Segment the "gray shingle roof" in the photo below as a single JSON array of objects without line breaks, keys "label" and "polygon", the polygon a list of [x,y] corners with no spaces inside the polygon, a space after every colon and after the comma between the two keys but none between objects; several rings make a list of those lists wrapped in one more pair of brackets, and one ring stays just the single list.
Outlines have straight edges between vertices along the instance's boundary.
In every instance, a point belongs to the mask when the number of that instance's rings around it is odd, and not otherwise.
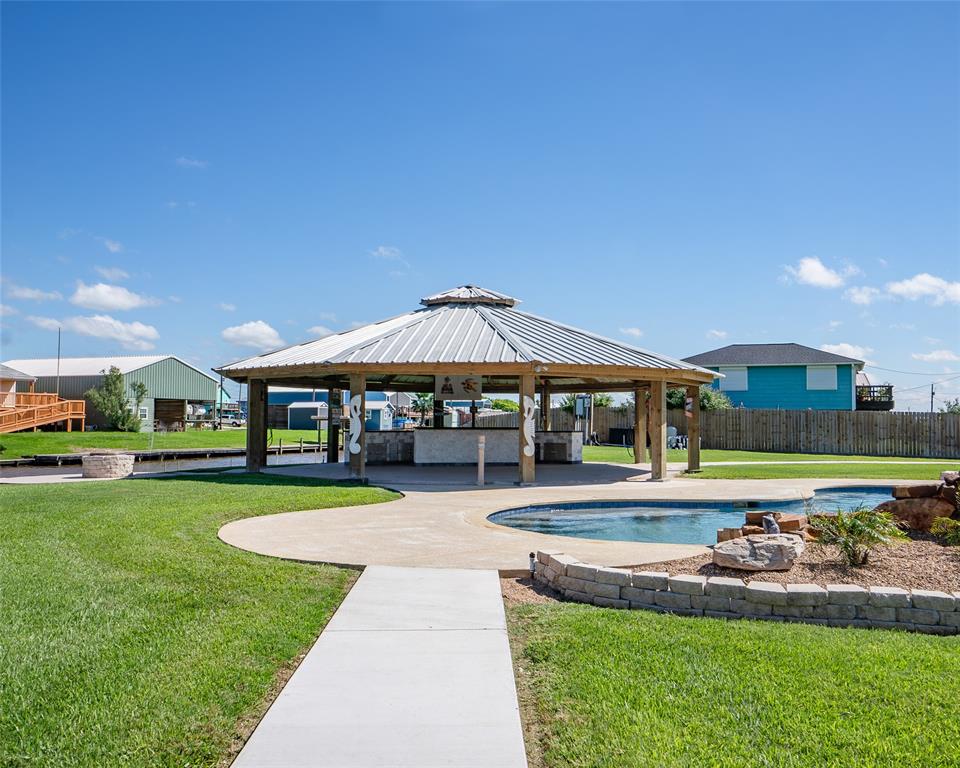
[{"label": "gray shingle roof", "polygon": [[498,293],[469,285],[426,299],[427,307],[397,317],[233,363],[216,369],[226,375],[239,371],[302,365],[397,364],[455,364],[535,363],[580,366],[621,366],[706,372],[696,366],[514,309],[515,300]]},{"label": "gray shingle roof", "polygon": [[4,364],[0,363],[0,380],[5,380],[34,381],[36,377],[30,375],[18,370]]},{"label": "gray shingle roof", "polygon": [[721,348],[684,358],[686,362],[699,366],[740,365],[806,365],[829,364],[852,364],[863,365],[864,361],[793,343],[775,343],[773,344],[732,344]]}]

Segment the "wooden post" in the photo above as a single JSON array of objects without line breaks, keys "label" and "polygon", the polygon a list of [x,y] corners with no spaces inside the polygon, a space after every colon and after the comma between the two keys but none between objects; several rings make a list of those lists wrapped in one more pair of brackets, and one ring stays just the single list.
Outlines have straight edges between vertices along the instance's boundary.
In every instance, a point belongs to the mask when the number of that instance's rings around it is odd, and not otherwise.
[{"label": "wooden post", "polygon": [[666,384],[663,380],[651,382],[650,414],[651,456],[651,480],[662,480],[666,478],[667,427],[665,418],[666,412]]},{"label": "wooden post", "polygon": [[[365,465],[366,454],[365,449],[365,400],[366,378],[365,374],[350,374],[350,396],[351,428],[349,441],[350,445],[347,450],[349,458],[350,476],[355,479],[365,480],[366,476]],[[359,413],[358,423],[354,422],[353,415],[358,406]],[[359,449],[354,453],[352,445],[357,445]],[[356,428],[357,434],[353,433]]]},{"label": "wooden post", "polygon": [[533,416],[535,389],[535,380],[533,375],[526,374],[519,376],[519,404],[520,408],[518,421],[519,471],[519,484],[529,484],[535,482],[535,422]]},{"label": "wooden post", "polygon": [[544,380],[541,390],[541,402],[540,400],[542,428],[546,433],[552,429],[551,397],[550,386],[548,381]]},{"label": "wooden post", "polygon": [[636,388],[634,391],[635,403],[634,426],[634,464],[640,464],[646,462],[647,432],[647,414],[646,389]]},{"label": "wooden post", "polygon": [[435,398],[433,404],[433,429],[439,429],[444,427],[444,401]]},{"label": "wooden post", "polygon": [[687,434],[688,438],[687,447],[687,471],[700,471],[700,422],[701,412],[699,390],[699,386],[688,386],[686,390],[686,397],[692,399],[692,405],[688,422]]},{"label": "wooden post", "polygon": [[248,383],[248,408],[247,431],[246,466],[247,472],[258,472],[266,465],[267,437],[266,419],[267,403],[267,386],[264,380],[251,379]]},{"label": "wooden post", "polygon": [[339,447],[341,427],[342,401],[342,390],[331,388],[328,392],[328,418],[327,441],[327,463],[336,463],[340,462],[339,453]]}]

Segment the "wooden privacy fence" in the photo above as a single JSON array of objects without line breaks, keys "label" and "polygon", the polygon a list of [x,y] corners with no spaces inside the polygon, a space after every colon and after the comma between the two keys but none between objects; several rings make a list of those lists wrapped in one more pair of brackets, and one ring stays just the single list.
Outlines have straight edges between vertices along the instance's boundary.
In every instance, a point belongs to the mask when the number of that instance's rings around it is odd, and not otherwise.
[{"label": "wooden privacy fence", "polygon": [[[708,449],[746,450],[775,452],[960,459],[960,414],[894,412],[736,409],[701,412],[701,447]],[[595,408],[593,430],[602,443],[632,443],[633,408]],[[517,413],[505,413],[478,417],[478,425],[492,427],[518,427]],[[552,412],[552,429],[560,431],[575,429],[576,421],[573,415],[555,408]],[[687,418],[682,410],[667,410],[667,423],[684,436],[687,432]]]}]

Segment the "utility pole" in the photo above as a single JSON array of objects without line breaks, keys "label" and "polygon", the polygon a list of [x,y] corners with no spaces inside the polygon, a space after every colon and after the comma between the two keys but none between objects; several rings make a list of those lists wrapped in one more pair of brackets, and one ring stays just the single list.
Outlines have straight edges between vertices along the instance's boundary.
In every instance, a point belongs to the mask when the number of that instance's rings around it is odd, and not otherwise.
[{"label": "utility pole", "polygon": [[58,343],[56,377],[56,393],[59,397],[60,373],[61,345],[61,329],[62,328],[58,327]]},{"label": "utility pole", "polygon": [[930,412],[933,413],[934,411],[934,399],[935,391],[933,382],[931,382],[930,389]]}]

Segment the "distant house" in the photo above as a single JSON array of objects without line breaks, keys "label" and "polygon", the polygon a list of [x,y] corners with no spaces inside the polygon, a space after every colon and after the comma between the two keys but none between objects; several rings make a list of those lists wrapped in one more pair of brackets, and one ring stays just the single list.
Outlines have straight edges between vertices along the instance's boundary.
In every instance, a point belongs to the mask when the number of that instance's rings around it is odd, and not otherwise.
[{"label": "distant house", "polygon": [[392,430],[393,426],[393,420],[395,409],[392,403],[387,400],[374,400],[366,399],[365,424],[364,429],[371,431],[385,431]]},{"label": "distant house", "polygon": [[[63,398],[85,399],[86,393],[103,382],[105,372],[116,366],[122,374],[130,402],[130,409],[134,407],[131,386],[134,382],[144,382],[148,394],[141,404],[138,413],[143,430],[181,430],[190,426],[213,422],[218,385],[218,380],[173,355],[141,355],[135,356],[28,359],[10,360],[6,364],[35,378],[35,391],[56,393]],[[105,417],[87,399],[85,424],[103,428],[110,426]],[[17,391],[27,391],[27,382],[18,382]]]},{"label": "distant house", "polygon": [[714,381],[711,386],[727,394],[735,407],[794,410],[890,410],[893,406],[892,386],[858,386],[858,377],[864,365],[863,361],[793,343],[772,344],[734,344],[686,358],[684,361],[722,373],[724,377]]}]

